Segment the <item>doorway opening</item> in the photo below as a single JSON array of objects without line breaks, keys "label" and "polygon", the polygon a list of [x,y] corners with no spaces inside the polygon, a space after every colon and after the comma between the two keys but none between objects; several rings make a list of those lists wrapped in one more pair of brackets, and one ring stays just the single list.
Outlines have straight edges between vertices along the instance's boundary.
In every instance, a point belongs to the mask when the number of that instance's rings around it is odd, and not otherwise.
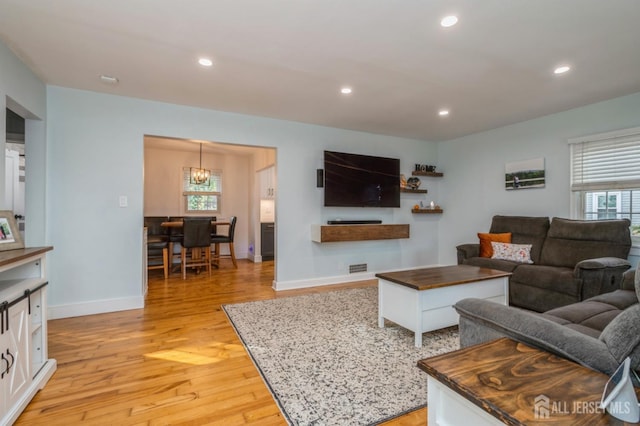
[{"label": "doorway opening", "polygon": [[[270,244],[263,245],[263,221],[269,220],[273,232],[276,221],[276,182],[275,178],[276,148],[231,144],[220,142],[183,139],[171,137],[146,135],[144,139],[144,216],[178,217],[191,216],[215,216],[223,218],[237,217],[234,242],[236,259],[247,259],[252,262],[257,263],[271,259],[276,260],[276,245],[275,232],[266,235],[271,239],[271,251],[263,258],[263,246],[269,251]],[[187,192],[184,187],[185,175],[184,170],[201,164],[202,168],[216,173],[222,183],[215,214],[206,212],[193,212],[188,207]],[[263,207],[265,198],[271,204],[270,215],[265,216]],[[260,179],[266,175],[264,170],[272,170],[269,182]],[[274,266],[274,279],[277,272]]]},{"label": "doorway opening", "polygon": [[20,232],[24,240],[25,226],[24,216],[25,212],[25,175],[26,171],[25,162],[25,129],[26,119],[8,108],[6,110],[6,134],[5,157],[5,209],[13,211]]}]

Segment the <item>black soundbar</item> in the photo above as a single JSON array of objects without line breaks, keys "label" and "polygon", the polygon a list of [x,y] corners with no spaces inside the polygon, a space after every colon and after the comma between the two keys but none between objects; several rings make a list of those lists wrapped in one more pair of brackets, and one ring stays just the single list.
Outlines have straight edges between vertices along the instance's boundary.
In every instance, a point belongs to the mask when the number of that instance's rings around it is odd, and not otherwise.
[{"label": "black soundbar", "polygon": [[344,220],[338,219],[336,220],[329,220],[327,223],[330,225],[335,225],[346,224],[350,225],[361,224],[381,224],[383,220]]}]

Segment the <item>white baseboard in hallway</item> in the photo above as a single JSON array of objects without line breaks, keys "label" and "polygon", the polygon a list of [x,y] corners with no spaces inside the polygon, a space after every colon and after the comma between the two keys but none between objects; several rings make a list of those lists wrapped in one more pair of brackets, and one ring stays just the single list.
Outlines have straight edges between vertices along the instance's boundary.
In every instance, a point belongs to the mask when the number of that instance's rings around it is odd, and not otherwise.
[{"label": "white baseboard in hallway", "polygon": [[48,320],[57,319],[97,314],[135,309],[140,309],[144,307],[144,299],[141,295],[136,297],[122,298],[92,301],[73,304],[59,305],[55,306],[49,305],[47,314]]}]

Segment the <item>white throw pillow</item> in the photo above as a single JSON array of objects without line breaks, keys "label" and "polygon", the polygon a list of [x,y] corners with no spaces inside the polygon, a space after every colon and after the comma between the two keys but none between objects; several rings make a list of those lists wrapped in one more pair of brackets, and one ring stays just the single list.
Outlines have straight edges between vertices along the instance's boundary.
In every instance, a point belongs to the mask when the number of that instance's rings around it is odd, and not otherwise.
[{"label": "white throw pillow", "polygon": [[515,244],[495,242],[491,242],[493,252],[492,259],[497,259],[515,261],[515,262],[533,264],[530,253],[532,245],[530,244]]}]

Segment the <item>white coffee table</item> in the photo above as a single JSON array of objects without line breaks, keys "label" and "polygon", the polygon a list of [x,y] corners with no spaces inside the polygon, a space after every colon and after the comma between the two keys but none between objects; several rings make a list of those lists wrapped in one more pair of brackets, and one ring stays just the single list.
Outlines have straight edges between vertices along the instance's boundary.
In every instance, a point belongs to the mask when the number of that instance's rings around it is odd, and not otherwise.
[{"label": "white coffee table", "polygon": [[378,280],[379,316],[378,321],[379,327],[383,328],[385,318],[415,333],[415,347],[422,347],[422,333],[458,324],[459,318],[452,306],[461,299],[471,297],[485,299],[508,305],[508,283],[511,273],[497,270],[466,265],[450,266],[427,268],[376,274]]}]

